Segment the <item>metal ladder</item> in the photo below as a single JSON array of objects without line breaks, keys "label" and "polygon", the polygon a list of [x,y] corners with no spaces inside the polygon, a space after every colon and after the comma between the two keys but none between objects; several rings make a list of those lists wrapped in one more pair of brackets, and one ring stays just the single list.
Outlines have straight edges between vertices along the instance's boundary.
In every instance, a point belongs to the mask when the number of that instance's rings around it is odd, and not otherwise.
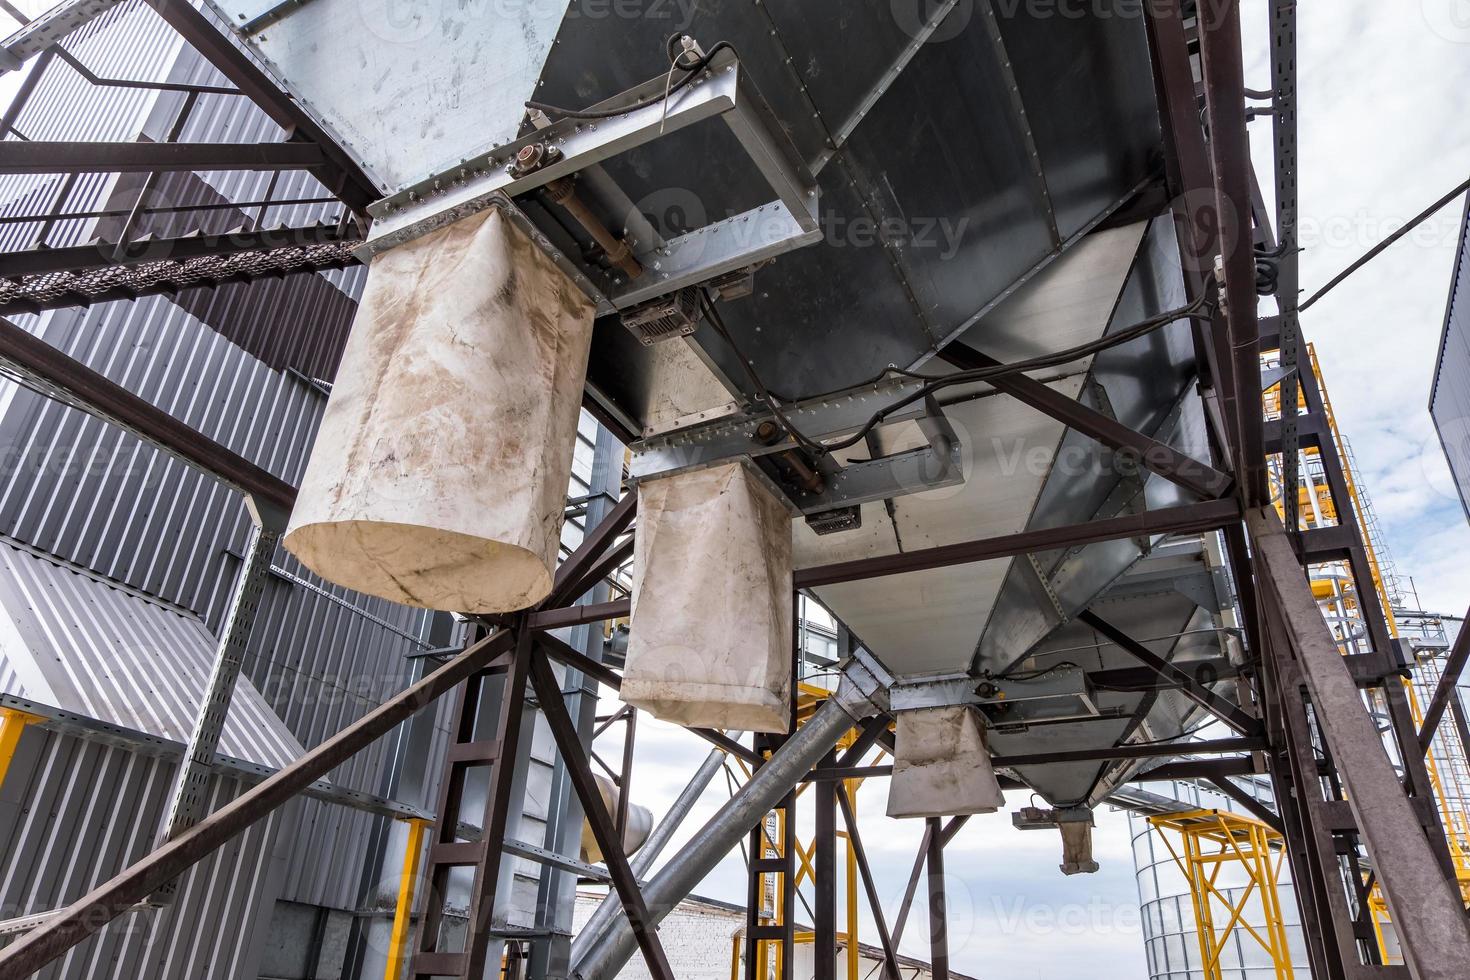
[{"label": "metal ladder", "polygon": [[[770,980],[769,944],[776,943],[775,976],[781,980],[794,976],[796,880],[797,876],[796,793],[795,789],[775,806],[751,832],[749,840],[748,890],[744,977],[748,980]],[[754,748],[762,755],[779,747],[785,736],[757,735]]]},{"label": "metal ladder", "polygon": [[[434,829],[426,862],[429,896],[410,967],[412,980],[446,977],[483,980],[491,941],[499,873],[519,747],[530,662],[530,631],[522,629],[510,660],[474,676],[459,688],[453,741],[448,750]],[[445,933],[445,905],[469,868],[474,869],[468,891],[468,921],[462,945],[456,950]],[[483,730],[493,724],[493,734]]]}]

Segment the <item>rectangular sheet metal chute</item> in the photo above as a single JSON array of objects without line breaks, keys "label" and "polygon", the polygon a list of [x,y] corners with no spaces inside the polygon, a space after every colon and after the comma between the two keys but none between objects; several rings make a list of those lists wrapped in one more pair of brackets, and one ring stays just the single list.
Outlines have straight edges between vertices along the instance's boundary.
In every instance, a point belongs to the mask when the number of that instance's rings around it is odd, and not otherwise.
[{"label": "rectangular sheet metal chute", "polygon": [[[490,206],[511,206],[510,199],[563,180],[604,161],[701,122],[718,118],[726,124],[770,187],[773,200],[666,240],[641,242],[634,257],[644,274],[626,279],[589,268],[575,279],[604,313],[628,308],[758,263],[820,240],[818,185],[738,61],[729,52],[717,52],[705,74],[666,99],[627,112],[591,120],[563,118],[479,155],[469,157],[452,169],[402,189],[371,207],[377,220],[362,253],[365,257],[397,246]],[[589,110],[611,110],[661,94],[668,82],[662,75]],[[546,251],[560,253],[543,234],[536,241]],[[537,160],[532,168],[517,165],[523,152]],[[589,189],[606,184],[604,174]]]}]

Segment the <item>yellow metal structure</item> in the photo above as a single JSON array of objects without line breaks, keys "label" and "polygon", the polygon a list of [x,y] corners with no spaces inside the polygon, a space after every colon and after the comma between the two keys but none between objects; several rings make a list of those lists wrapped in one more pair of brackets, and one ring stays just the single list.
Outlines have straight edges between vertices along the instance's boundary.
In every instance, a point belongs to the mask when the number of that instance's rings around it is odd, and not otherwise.
[{"label": "yellow metal structure", "polygon": [[0,708],[0,784],[3,784],[25,728],[30,725],[46,719],[11,708]]},{"label": "yellow metal structure", "polygon": [[[1225,971],[1221,961],[1230,939],[1240,931],[1255,941],[1270,958],[1276,980],[1291,980],[1294,976],[1280,904],[1280,874],[1285,855],[1283,836],[1265,823],[1243,815],[1212,809],[1198,809],[1148,818],[1190,886],[1203,972],[1206,980],[1223,980]],[[1246,912],[1254,896],[1261,909],[1263,922],[1259,929],[1246,920]],[[1221,881],[1228,868],[1244,871],[1244,887]],[[1169,832],[1179,835],[1180,847],[1176,848]],[[1229,891],[1239,888],[1234,898]]]},{"label": "yellow metal structure", "polygon": [[407,964],[410,940],[412,912],[424,848],[424,840],[432,825],[429,821],[413,819],[408,821],[408,833],[397,901],[390,939],[384,980],[402,980]]},{"label": "yellow metal structure", "polygon": [[[1392,637],[1401,636],[1393,610],[1395,594],[1385,570],[1371,505],[1359,489],[1350,447],[1339,429],[1313,344],[1306,346],[1312,369],[1321,385],[1324,416],[1338,448],[1339,461],[1358,522],[1373,580]],[[1470,818],[1458,801],[1464,787],[1451,794],[1441,773],[1441,762],[1452,777],[1468,770],[1464,750],[1457,739],[1441,739],[1440,760],[1433,749],[1424,756],[1462,894],[1470,906]],[[1346,562],[1328,562],[1311,567],[1313,593],[1344,654],[1366,651],[1367,635],[1355,584]],[[1336,525],[1339,519],[1327,486],[1318,448],[1305,446],[1299,450],[1301,480],[1297,489],[1298,511],[1302,529]],[[1403,962],[1396,951],[1387,904],[1376,882],[1368,898],[1381,958],[1385,964]],[[1279,513],[1285,514],[1281,464],[1275,460],[1270,469],[1272,493]],[[1414,723],[1422,729],[1423,717],[1419,696],[1412,681],[1403,682]],[[1280,417],[1280,384],[1265,392],[1267,418]],[[1305,401],[1299,399],[1299,409],[1305,409]]]},{"label": "yellow metal structure", "polygon": [[[839,829],[835,835],[845,843],[845,897],[846,931],[837,933],[836,938],[846,951],[846,980],[859,980],[860,953],[859,948],[858,870],[856,853],[848,833]],[[782,943],[778,940],[758,940],[757,945],[757,977],[782,976]],[[829,690],[802,682],[798,687],[797,724],[802,725],[831,694]],[[785,840],[786,811],[774,811],[775,827],[762,834],[759,851],[753,858],[783,857],[779,843]],[[816,840],[804,843],[797,838],[795,856],[797,888],[808,879],[815,881],[814,859]],[[784,889],[773,887],[772,916],[761,918],[760,924],[767,925],[785,922],[788,910],[784,908]],[[739,980],[744,941],[738,933],[732,941],[731,980]],[[856,813],[857,792],[864,779],[854,778],[841,781]],[[796,931],[793,938],[796,945],[815,943],[815,932]],[[839,750],[849,748],[861,733],[851,728],[838,743]],[[773,873],[760,875],[760,891],[763,895],[779,875]],[[735,758],[747,779],[751,774],[742,761]],[[797,789],[798,798],[811,784],[807,783]]]}]

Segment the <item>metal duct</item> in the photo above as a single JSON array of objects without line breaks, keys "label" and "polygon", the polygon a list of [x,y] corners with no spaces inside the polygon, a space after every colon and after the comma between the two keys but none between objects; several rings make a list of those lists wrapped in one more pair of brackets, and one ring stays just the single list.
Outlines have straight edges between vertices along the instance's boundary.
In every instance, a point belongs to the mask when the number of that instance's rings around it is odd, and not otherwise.
[{"label": "metal duct", "polygon": [[[635,877],[640,879],[647,873],[683,822],[711,780],[724,764],[725,752],[715,747],[709,754],[649,837],[629,863]],[[615,892],[610,889],[608,895],[589,918],[573,942],[570,959],[575,963],[599,939],[615,916],[621,914],[621,904]]]},{"label": "metal duct", "polygon": [[[880,712],[886,703],[886,683],[869,671],[865,663],[854,660],[845,670],[838,690],[743,786],[643,890],[644,900],[655,925],[664,918],[826,753],[856,722]],[[606,933],[574,959],[571,975],[582,980],[614,977],[636,950],[636,940],[625,917],[613,920]]]}]

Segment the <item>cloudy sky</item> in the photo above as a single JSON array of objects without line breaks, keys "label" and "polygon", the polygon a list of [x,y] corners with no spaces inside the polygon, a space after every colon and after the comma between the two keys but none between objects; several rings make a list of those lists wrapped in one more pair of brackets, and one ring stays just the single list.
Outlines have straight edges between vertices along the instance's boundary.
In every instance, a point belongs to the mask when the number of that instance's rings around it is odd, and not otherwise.
[{"label": "cloudy sky", "polygon": [[[1338,0],[1299,6],[1301,208],[1303,225],[1302,286],[1308,293],[1470,174],[1470,128],[1463,110],[1464,93],[1470,92],[1470,4],[1462,0]],[[1457,202],[1321,301],[1304,317],[1304,334],[1317,348],[1333,405],[1356,456],[1360,480],[1372,497],[1391,554],[1429,609],[1462,612],[1470,601],[1470,535],[1426,409],[1463,205]],[[1100,874],[1065,878],[1058,872],[1058,841],[1053,834],[1014,832],[1007,813],[972,820],[947,851],[954,967],[984,980],[1133,980],[1146,975],[1127,818],[1116,813],[1099,813],[1095,844]],[[861,823],[887,909],[896,909],[922,833],[921,823],[885,819],[886,784],[876,780],[859,795]],[[705,746],[687,734],[654,722],[640,726],[639,800],[670,800],[705,755]],[[1244,0],[1247,85],[1270,89],[1267,0]],[[699,889],[703,894],[744,902],[743,872],[737,856],[725,862]],[[1268,117],[1251,125],[1256,164],[1270,193],[1271,135]],[[718,777],[684,832],[699,826],[728,795]],[[906,953],[927,956],[922,904],[903,944]]]}]

